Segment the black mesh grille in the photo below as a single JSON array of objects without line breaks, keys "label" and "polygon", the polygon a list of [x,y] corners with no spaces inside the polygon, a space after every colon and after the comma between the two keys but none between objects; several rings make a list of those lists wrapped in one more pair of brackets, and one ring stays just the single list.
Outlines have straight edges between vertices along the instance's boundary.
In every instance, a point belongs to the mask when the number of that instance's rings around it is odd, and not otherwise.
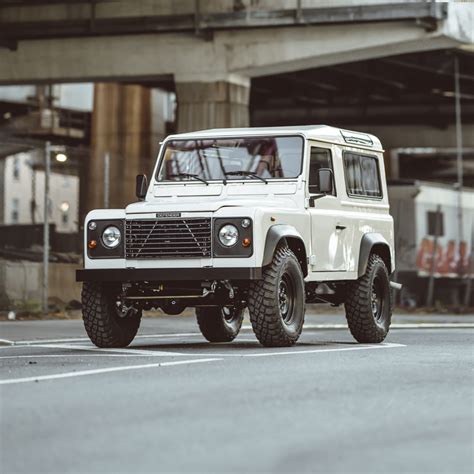
[{"label": "black mesh grille", "polygon": [[131,259],[144,259],[166,257],[174,258],[195,257],[211,257],[211,218],[190,218],[184,219],[138,220],[126,220],[125,238],[126,258]]}]

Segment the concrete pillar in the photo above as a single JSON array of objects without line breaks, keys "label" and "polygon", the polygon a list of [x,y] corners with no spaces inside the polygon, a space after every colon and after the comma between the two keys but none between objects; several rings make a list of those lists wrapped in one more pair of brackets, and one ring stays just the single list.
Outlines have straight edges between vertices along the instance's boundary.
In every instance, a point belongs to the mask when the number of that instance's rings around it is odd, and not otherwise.
[{"label": "concrete pillar", "polygon": [[249,101],[250,81],[246,79],[236,81],[222,80],[211,82],[176,82],[177,101],[178,105],[177,112],[177,132],[185,132],[213,128],[238,127],[249,127]]},{"label": "concrete pillar", "polygon": [[89,164],[85,171],[85,180],[81,188],[82,204],[82,214],[94,208],[102,208],[104,201],[104,155],[108,152],[110,156],[110,193],[109,198],[110,208],[122,208],[132,202],[136,201],[135,192],[135,175],[141,173],[150,173],[152,158],[151,154],[150,133],[151,110],[150,105],[150,89],[136,85],[126,85],[111,83],[96,83],[94,91],[94,108],[92,118],[91,135],[91,155]]}]

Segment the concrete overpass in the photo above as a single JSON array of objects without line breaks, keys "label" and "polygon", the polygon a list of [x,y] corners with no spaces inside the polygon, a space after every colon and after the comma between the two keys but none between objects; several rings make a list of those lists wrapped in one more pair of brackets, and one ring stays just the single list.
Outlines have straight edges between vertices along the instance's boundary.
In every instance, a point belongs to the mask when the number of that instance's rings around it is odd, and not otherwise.
[{"label": "concrete overpass", "polygon": [[[216,127],[322,122],[374,131],[392,148],[403,146],[453,146],[454,109],[444,93],[451,92],[452,71],[450,59],[443,60],[445,51],[460,51],[465,57],[462,67],[471,68],[472,57],[469,49],[474,42],[474,9],[472,4],[412,1],[388,4],[385,0],[286,1],[282,0],[167,1],[87,0],[3,0],[0,7],[0,84],[48,83],[90,81],[117,83],[96,87],[96,104],[93,122],[92,145],[94,156],[101,156],[106,149],[115,149],[127,157],[115,179],[130,190],[112,205],[120,205],[131,199],[133,174],[145,165],[137,159],[145,153],[137,140],[128,138],[146,123],[147,95],[140,87],[116,84],[140,84],[176,91],[178,104],[177,131]],[[89,169],[90,179],[101,182],[101,162],[92,159]],[[473,136],[474,112],[467,108],[466,136]],[[99,195],[91,197],[87,207],[96,206],[102,201]],[[469,89],[472,79],[470,71],[463,80],[462,87]],[[432,79],[444,73],[445,81],[433,86]],[[410,63],[402,68],[393,61]],[[415,84],[416,93],[406,83]]]},{"label": "concrete overpass", "polygon": [[[0,52],[0,84],[76,81],[117,81],[166,83],[174,82],[180,107],[178,129],[183,131],[211,126],[239,126],[248,124],[248,103],[250,79],[259,77],[407,53],[456,47],[474,41],[472,5],[465,4],[425,2],[406,2],[394,4],[378,1],[305,1],[303,9],[301,1],[252,1],[252,7],[241,1],[175,2],[158,1],[133,2],[121,0],[68,1],[48,0],[5,0],[0,6],[0,42],[4,47]],[[242,10],[234,11],[239,4]]]}]

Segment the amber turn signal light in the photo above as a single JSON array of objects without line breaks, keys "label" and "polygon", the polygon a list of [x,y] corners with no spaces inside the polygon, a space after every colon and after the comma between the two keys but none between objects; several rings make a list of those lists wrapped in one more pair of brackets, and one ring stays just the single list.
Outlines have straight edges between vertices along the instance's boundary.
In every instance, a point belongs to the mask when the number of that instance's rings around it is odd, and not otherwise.
[{"label": "amber turn signal light", "polygon": [[91,250],[92,249],[96,248],[97,244],[96,240],[91,240],[90,242],[89,240],[88,246]]},{"label": "amber turn signal light", "polygon": [[244,238],[242,242],[242,246],[245,247],[249,247],[251,243],[250,239],[248,238]]}]

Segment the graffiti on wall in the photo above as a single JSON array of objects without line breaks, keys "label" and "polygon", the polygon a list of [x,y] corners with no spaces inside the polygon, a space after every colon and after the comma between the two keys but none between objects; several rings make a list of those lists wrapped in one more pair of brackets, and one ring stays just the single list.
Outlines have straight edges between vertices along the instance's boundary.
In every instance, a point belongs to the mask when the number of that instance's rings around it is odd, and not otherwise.
[{"label": "graffiti on wall", "polygon": [[434,239],[428,237],[424,237],[421,242],[417,252],[416,266],[419,274],[426,275],[431,273],[433,256],[435,259],[435,276],[440,277],[457,277],[460,275],[467,275],[469,272],[469,266],[470,258],[468,250],[468,246],[466,241],[461,241],[458,248],[456,240],[448,240],[447,243],[438,242],[436,250],[434,247]]}]

